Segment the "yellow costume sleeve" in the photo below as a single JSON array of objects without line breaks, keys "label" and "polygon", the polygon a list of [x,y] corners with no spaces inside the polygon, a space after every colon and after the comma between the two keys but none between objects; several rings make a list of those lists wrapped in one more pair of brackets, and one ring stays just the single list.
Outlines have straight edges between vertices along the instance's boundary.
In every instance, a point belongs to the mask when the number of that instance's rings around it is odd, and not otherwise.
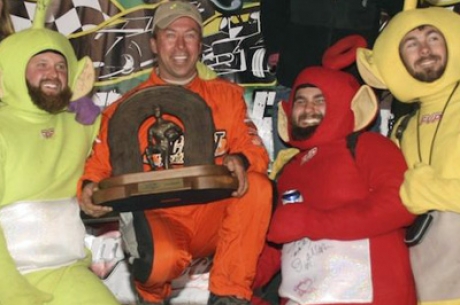
[{"label": "yellow costume sleeve", "polygon": [[299,150],[295,148],[290,148],[286,149],[280,150],[274,162],[273,163],[271,172],[269,176],[270,179],[275,180],[278,174],[287,162],[293,158],[293,157],[299,153]]}]

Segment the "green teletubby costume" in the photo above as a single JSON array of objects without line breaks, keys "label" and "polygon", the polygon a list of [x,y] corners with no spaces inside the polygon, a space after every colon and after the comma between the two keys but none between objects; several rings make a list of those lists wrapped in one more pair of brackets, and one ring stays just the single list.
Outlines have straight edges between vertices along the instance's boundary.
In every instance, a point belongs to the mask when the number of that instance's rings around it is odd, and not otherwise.
[{"label": "green teletubby costume", "polygon": [[0,305],[8,305],[75,304],[108,305],[119,304],[101,281],[89,270],[90,256],[84,248],[84,227],[79,214],[79,208],[75,198],[77,181],[82,173],[85,160],[91,151],[91,146],[97,134],[99,121],[92,125],[82,125],[75,120],[73,113],[65,112],[51,114],[37,108],[30,98],[26,84],[26,67],[30,59],[38,53],[49,50],[61,53],[67,60],[69,86],[73,93],[72,102],[85,95],[92,89],[94,81],[94,71],[91,60],[86,57],[78,61],[71,45],[66,37],[58,33],[44,28],[45,13],[49,0],[39,0],[33,27],[10,36],[0,43],[0,236]]}]

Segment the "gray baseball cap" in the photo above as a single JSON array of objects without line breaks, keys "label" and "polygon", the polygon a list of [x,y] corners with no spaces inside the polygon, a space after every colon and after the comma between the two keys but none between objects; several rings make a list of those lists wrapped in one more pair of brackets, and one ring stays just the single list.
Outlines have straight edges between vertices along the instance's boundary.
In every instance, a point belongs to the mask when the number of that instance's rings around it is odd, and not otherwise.
[{"label": "gray baseball cap", "polygon": [[156,10],[153,21],[153,26],[152,31],[157,27],[163,29],[170,25],[174,21],[182,17],[188,17],[194,19],[202,28],[202,19],[201,15],[198,10],[195,6],[188,2],[176,1],[167,1],[169,2],[162,3]]}]

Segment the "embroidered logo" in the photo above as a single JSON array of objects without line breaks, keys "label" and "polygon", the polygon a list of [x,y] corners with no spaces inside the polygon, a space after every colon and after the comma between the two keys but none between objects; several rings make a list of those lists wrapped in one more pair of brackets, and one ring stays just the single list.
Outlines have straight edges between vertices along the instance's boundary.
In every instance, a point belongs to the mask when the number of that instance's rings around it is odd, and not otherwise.
[{"label": "embroidered logo", "polygon": [[421,125],[424,124],[430,124],[435,123],[440,121],[442,117],[442,113],[441,112],[438,112],[434,113],[422,116],[420,123]]},{"label": "embroidered logo", "polygon": [[41,136],[45,139],[51,139],[49,138],[53,137],[55,130],[54,132],[54,128],[48,128],[46,129],[42,129],[41,132]]},{"label": "embroidered logo", "polygon": [[318,147],[315,147],[311,149],[302,157],[301,161],[301,165],[302,165],[312,159],[316,154],[318,149],[316,148]]}]

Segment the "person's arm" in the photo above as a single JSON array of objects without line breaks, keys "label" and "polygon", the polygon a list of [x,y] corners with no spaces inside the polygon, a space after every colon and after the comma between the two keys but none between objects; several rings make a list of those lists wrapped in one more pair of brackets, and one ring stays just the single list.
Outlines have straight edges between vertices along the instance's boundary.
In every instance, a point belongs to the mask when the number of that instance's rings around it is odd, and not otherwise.
[{"label": "person's arm", "polygon": [[[299,204],[279,205],[274,214],[268,236],[268,240],[278,243],[284,243],[294,241],[306,237],[315,240],[321,239],[352,240],[367,238],[390,232],[410,225],[415,217],[405,208],[400,199],[399,192],[406,166],[405,160],[396,146],[387,139],[378,134],[372,133],[366,133],[361,135],[357,145],[355,162],[363,176],[368,182],[370,190],[368,196],[360,201],[352,202],[332,210],[319,210],[305,204]],[[289,230],[286,230],[286,223],[282,223],[283,219],[289,221]]]},{"label": "person's arm", "polygon": [[100,217],[112,211],[111,207],[93,204],[92,197],[93,193],[97,188],[97,184],[102,180],[111,176],[112,170],[109,157],[109,149],[107,139],[108,122],[114,109],[110,107],[103,112],[102,117],[101,126],[98,137],[94,143],[92,153],[86,162],[83,176],[80,179],[77,188],[77,194],[79,205],[84,213],[92,217]]},{"label": "person's arm", "polygon": [[[418,163],[412,168],[407,171],[404,176],[404,181],[401,187],[400,194],[403,202],[408,210],[415,214],[423,214],[431,210],[448,211],[460,213],[460,176],[453,178],[445,178],[436,173],[435,169],[430,165],[422,163]],[[452,166],[457,166],[457,164],[452,164]]]},{"label": "person's arm", "polygon": [[247,171],[255,171],[261,173],[266,174],[268,169],[269,157],[262,140],[258,134],[258,130],[252,121],[248,117],[246,104],[244,100],[242,87],[235,90],[228,90],[226,94],[228,114],[231,119],[231,127],[227,131],[229,154],[240,156]]}]

